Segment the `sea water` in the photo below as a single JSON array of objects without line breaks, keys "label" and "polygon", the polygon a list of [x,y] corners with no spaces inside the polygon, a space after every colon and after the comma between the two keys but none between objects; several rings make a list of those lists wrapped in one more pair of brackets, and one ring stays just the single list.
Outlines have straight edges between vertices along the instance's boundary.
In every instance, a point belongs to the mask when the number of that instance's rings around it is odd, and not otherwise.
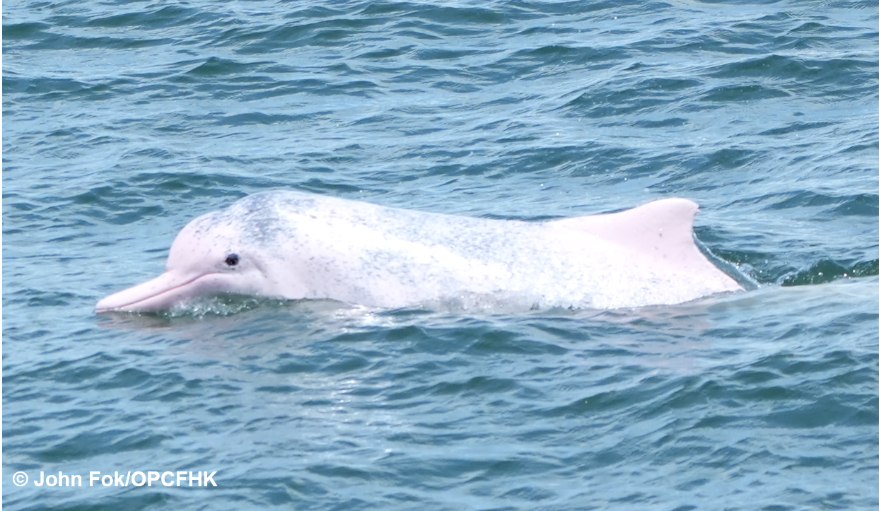
[{"label": "sea water", "polygon": [[[3,503],[7,509],[533,509],[782,510],[879,508],[879,5],[876,1],[468,2],[102,2],[18,0],[3,3]],[[248,194],[271,189],[292,189],[419,210],[480,217],[540,220],[621,210],[664,197],[686,197],[701,203],[695,231],[701,244],[756,283],[756,289],[673,306],[625,310],[536,310],[517,314],[419,309],[381,310],[333,303],[224,300],[166,315],[94,314],[97,299],[161,273],[172,238],[189,220]]]}]

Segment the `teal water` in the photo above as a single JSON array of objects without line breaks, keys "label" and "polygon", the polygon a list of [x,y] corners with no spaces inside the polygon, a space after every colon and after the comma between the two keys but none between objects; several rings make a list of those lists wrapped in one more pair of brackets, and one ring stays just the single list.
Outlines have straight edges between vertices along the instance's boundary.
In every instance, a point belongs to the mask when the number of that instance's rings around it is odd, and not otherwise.
[{"label": "teal water", "polygon": [[[790,510],[879,508],[879,56],[878,2],[324,2],[194,2],[186,3],[6,1],[3,11],[3,505],[9,509],[533,509]],[[619,210],[659,198],[681,195],[702,204],[695,231],[702,244],[760,284],[757,290],[675,306],[613,311],[535,311],[519,314],[349,308],[327,303],[260,303],[180,317],[93,314],[96,299],[160,273],[173,237],[190,219],[251,193],[281,187],[428,211],[496,218],[542,219]],[[89,486],[89,472],[215,471],[216,487]],[[34,486],[41,473],[82,475],[83,487]],[[12,481],[19,470],[30,476],[24,487]]]}]

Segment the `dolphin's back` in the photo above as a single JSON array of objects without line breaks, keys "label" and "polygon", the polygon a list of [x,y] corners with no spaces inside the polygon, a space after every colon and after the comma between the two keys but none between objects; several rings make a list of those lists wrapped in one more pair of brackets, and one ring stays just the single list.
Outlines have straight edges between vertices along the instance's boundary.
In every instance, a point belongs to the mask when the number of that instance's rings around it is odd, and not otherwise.
[{"label": "dolphin's back", "polygon": [[741,289],[734,281],[708,261],[693,242],[692,223],[698,206],[684,199],[668,199],[619,213],[542,222],[488,219],[419,212],[296,192],[272,192],[243,199],[242,211],[274,210],[271,214],[284,219],[291,244],[286,250],[310,289],[322,290],[310,298],[332,298],[355,303],[387,307],[446,304],[530,307],[616,308],[688,301],[711,293]]}]

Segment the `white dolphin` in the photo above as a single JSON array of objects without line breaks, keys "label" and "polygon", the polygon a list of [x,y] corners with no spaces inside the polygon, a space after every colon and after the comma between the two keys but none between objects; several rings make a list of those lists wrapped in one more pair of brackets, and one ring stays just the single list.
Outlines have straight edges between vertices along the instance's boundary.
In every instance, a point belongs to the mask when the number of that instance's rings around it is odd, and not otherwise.
[{"label": "white dolphin", "polygon": [[294,191],[273,191],[247,196],[224,210],[200,216],[183,228],[170,248],[165,273],[152,280],[103,298],[96,304],[95,311],[159,311],[198,297],[225,293],[291,299],[325,299],[380,308],[420,307],[589,308],[606,309],[680,303],[716,293],[742,290],[741,285],[706,259],[694,242],[692,227],[698,207],[693,201],[677,198],[660,200],[623,212],[539,222],[477,218],[413,211]]}]

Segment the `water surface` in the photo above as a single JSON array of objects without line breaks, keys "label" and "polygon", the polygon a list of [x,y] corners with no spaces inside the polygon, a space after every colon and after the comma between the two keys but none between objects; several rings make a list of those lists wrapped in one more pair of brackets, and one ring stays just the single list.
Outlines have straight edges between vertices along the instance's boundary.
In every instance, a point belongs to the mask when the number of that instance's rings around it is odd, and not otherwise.
[{"label": "water surface", "polygon": [[[3,504],[10,509],[413,509],[871,509],[879,507],[879,241],[879,4],[875,2],[300,2],[38,2],[6,1],[3,17]],[[248,194],[271,189],[293,189],[426,211],[496,218],[535,220],[620,210],[663,197],[684,196],[702,204],[696,230],[700,242],[758,283],[758,290],[676,306],[614,311],[533,311],[521,314],[430,310],[372,310],[321,303],[257,303],[175,317],[93,314],[96,299],[160,273],[172,238],[189,220]],[[216,471],[217,487],[88,487],[88,473],[151,471]],[[36,487],[39,472],[83,475],[84,487]],[[11,482],[19,470],[31,478],[24,487]]]}]

